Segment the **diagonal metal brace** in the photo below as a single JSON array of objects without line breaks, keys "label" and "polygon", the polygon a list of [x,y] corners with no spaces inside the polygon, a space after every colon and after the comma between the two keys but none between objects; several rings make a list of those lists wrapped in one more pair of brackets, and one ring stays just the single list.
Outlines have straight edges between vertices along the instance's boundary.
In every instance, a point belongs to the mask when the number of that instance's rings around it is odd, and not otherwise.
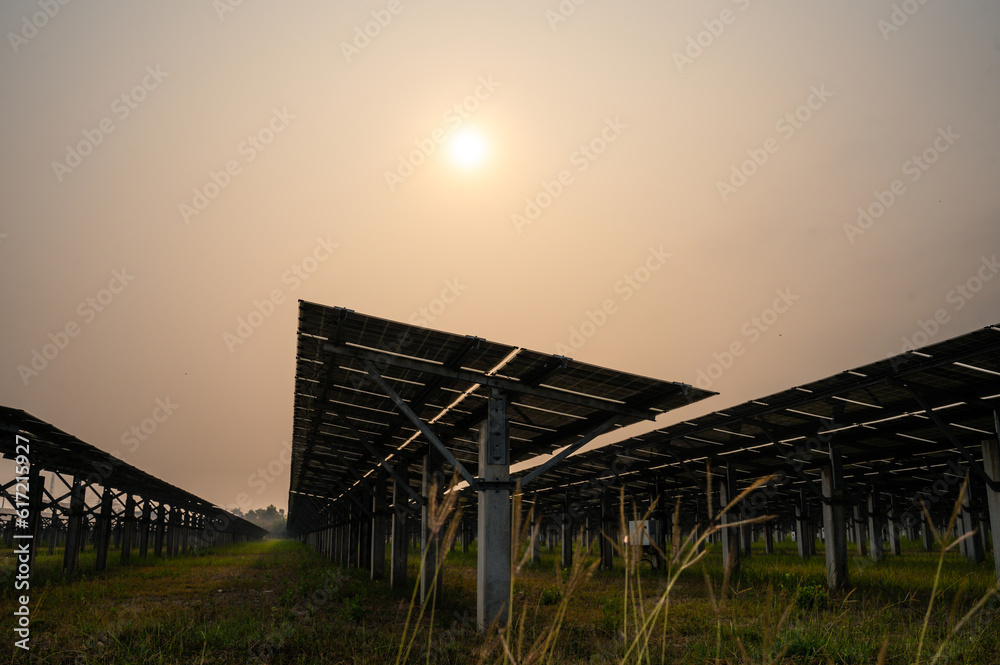
[{"label": "diagonal metal brace", "polygon": [[423,497],[413,490],[405,480],[400,477],[393,465],[386,460],[384,455],[379,451],[371,441],[368,436],[358,429],[354,423],[337,410],[333,410],[334,415],[350,430],[352,434],[362,445],[371,456],[378,461],[380,466],[384,468],[393,479],[397,483],[416,501],[418,505],[424,505],[425,501]]},{"label": "diagonal metal brace", "polygon": [[607,431],[624,417],[616,413],[602,422],[590,432],[572,444],[568,446],[544,463],[533,469],[519,480],[522,489],[528,484],[536,478],[550,470],[568,456]]},{"label": "diagonal metal brace", "polygon": [[418,429],[425,438],[442,453],[444,457],[460,474],[470,486],[475,486],[475,480],[469,472],[454,456],[432,431],[395,391],[381,375],[371,360],[363,359],[363,364],[367,372],[379,386],[382,391],[395,403],[397,407]]}]

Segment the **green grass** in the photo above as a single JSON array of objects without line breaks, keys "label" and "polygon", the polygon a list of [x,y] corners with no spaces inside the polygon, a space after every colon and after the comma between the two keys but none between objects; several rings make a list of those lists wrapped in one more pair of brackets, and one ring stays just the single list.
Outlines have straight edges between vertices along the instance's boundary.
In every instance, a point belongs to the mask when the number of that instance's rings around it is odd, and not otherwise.
[{"label": "green grass", "polygon": [[[975,567],[953,551],[946,554],[938,576],[939,553],[924,553],[916,543],[904,543],[904,554],[876,563],[853,555],[850,559],[851,591],[826,595],[823,552],[803,561],[786,541],[771,556],[756,548],[722,592],[724,573],[717,544],[700,560],[676,574],[665,615],[646,634],[637,629],[663,600],[671,578],[662,573],[626,571],[620,556],[613,571],[586,571],[587,553],[577,551],[580,572],[558,570],[558,553],[543,548],[541,563],[524,565],[513,583],[514,609],[507,642],[516,663],[526,663],[534,641],[554,636],[555,643],[538,662],[580,663],[640,662],[637,653],[647,653],[651,662],[684,663],[798,663],[875,664],[886,642],[885,663],[914,663],[926,612],[937,579],[937,596],[928,620],[922,664],[944,643],[937,665],[1000,663],[1000,603],[990,602],[953,636],[949,630],[994,584],[992,560]],[[361,571],[334,567],[305,546],[292,541],[270,541],[202,551],[199,555],[143,560],[122,568],[113,551],[106,573],[93,573],[93,553],[83,554],[83,574],[73,581],[60,579],[61,553],[40,555],[37,580],[32,589],[32,663],[193,663],[396,663],[400,643],[415,637],[408,662],[454,663],[505,662],[499,643],[475,631],[476,550],[450,552],[443,567],[445,595],[417,621],[415,610],[406,629],[412,589],[391,593],[386,582],[371,583]],[[15,603],[9,582],[0,595],[8,643],[0,648],[0,662],[28,662],[12,645],[11,618]],[[416,580],[418,552],[411,552],[409,573]],[[11,549],[0,549],[0,564],[11,566]]]}]

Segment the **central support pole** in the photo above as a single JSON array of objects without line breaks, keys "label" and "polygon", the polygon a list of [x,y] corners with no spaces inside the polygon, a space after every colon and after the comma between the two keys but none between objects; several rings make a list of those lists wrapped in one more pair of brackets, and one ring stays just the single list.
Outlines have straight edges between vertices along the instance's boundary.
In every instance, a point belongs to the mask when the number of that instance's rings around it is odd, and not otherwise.
[{"label": "central support pole", "polygon": [[855,540],[857,547],[858,555],[862,557],[867,556],[867,549],[866,545],[867,537],[867,533],[864,507],[860,501],[853,507],[853,517],[855,532]]},{"label": "central support pole", "polygon": [[494,389],[489,399],[488,416],[480,431],[479,464],[477,572],[477,625],[480,630],[487,628],[495,621],[500,626],[507,625],[511,587],[511,505],[509,438],[506,395]]},{"label": "central support pole", "polygon": [[810,539],[812,536],[812,531],[809,519],[809,505],[804,489],[800,489],[798,504],[795,507],[795,518],[796,541],[800,558],[808,558],[812,553],[810,545]]},{"label": "central support pole", "polygon": [[149,536],[151,512],[151,501],[147,498],[143,500],[139,544],[139,557],[146,558],[148,554]]},{"label": "central support pole", "polygon": [[900,556],[902,553],[900,538],[901,525],[898,517],[895,495],[890,495],[889,500],[889,504],[890,514],[888,522],[888,533],[890,541],[890,547],[893,555]]},{"label": "central support pole", "polygon": [[85,488],[82,477],[78,475],[74,477],[72,486],[67,529],[67,539],[64,554],[64,561],[63,570],[66,575],[73,575],[76,570],[82,539],[81,535],[83,514],[85,510]]},{"label": "central support pole", "polygon": [[107,568],[108,553],[110,544],[113,514],[113,491],[109,486],[105,486],[103,490],[99,513],[96,519],[97,523],[96,540],[96,571],[100,572]]},{"label": "central support pole", "polygon": [[123,516],[123,535],[120,556],[122,565],[126,565],[130,562],[134,531],[135,519],[135,510],[136,504],[133,496],[130,492],[127,496],[125,510]]},{"label": "central support pole", "polygon": [[884,557],[881,503],[877,490],[873,488],[868,496],[868,512],[870,547],[870,556],[873,561],[881,561]]},{"label": "central support pole", "polygon": [[[741,527],[728,527],[722,529],[723,561],[727,574],[734,577],[740,568],[741,545]],[[724,509],[735,496],[735,482],[733,469],[727,464],[725,470],[719,482],[720,500],[720,507]],[[739,521],[739,517],[733,514],[735,507],[722,515],[723,525]]]},{"label": "central support pole", "polygon": [[421,538],[422,568],[420,576],[420,601],[424,603],[432,591],[436,593],[436,597],[440,601],[443,584],[442,562],[446,552],[442,551],[441,541],[447,525],[434,523],[442,517],[432,515],[432,509],[440,511],[444,494],[444,476],[443,469],[444,459],[440,452],[434,445],[428,444],[427,453],[424,458],[422,475],[421,492],[425,501],[421,513]]},{"label": "central support pole", "polygon": [[349,548],[347,565],[356,569],[359,565],[360,539],[361,541],[360,522],[363,517],[355,504],[351,502],[350,507],[349,538]]},{"label": "central support pole", "polygon": [[391,560],[390,583],[391,588],[397,590],[405,588],[407,571],[408,540],[407,535],[407,489],[409,473],[407,464],[401,462],[396,465],[396,477],[393,484],[393,504],[391,546]]},{"label": "central support pole", "polygon": [[[986,492],[992,538],[995,567],[997,579],[1000,580],[1000,493],[987,486]],[[1000,446],[996,439],[982,440],[983,465],[985,473],[991,480],[1000,481]],[[998,430],[1000,430],[1000,422],[998,422]]]},{"label": "central support pole", "polygon": [[601,492],[600,515],[600,531],[598,535],[601,565],[602,570],[611,570],[613,566],[615,527],[616,522],[612,507],[612,497],[611,490],[605,487]]},{"label": "central support pole", "polygon": [[849,586],[846,532],[846,526],[843,503],[845,494],[842,459],[839,450],[831,446],[830,455],[830,464],[821,469],[822,492],[825,499],[822,508],[825,537],[824,545],[827,571],[828,587],[831,591],[839,591]]},{"label": "central support pole", "polygon": [[977,532],[965,541],[965,553],[971,564],[981,563],[984,559],[983,542],[978,532],[980,527],[977,511],[974,507],[972,496],[974,486],[971,477],[961,498],[962,511],[959,518],[962,522],[964,533]]},{"label": "central support pole", "polygon": [[157,507],[156,512],[155,538],[154,541],[154,555],[159,558],[163,553],[164,537],[166,530],[167,516],[166,505],[161,501]]},{"label": "central support pole", "polygon": [[573,533],[574,527],[569,494],[567,491],[564,496],[564,502],[561,527],[561,563],[564,568],[571,568],[573,561]]},{"label": "central support pole", "polygon": [[373,517],[372,522],[371,547],[371,561],[370,574],[372,580],[379,580],[384,576],[385,566],[386,520],[386,514],[383,507],[386,490],[386,480],[384,471],[380,469],[376,472],[375,489],[376,495],[373,499],[372,504]]}]

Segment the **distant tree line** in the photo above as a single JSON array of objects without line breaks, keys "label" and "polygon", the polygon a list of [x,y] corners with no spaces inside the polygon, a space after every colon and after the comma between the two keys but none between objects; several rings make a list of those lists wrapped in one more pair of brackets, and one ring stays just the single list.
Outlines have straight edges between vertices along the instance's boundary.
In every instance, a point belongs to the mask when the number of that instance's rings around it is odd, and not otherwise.
[{"label": "distant tree line", "polygon": [[243,518],[269,531],[272,538],[284,538],[286,534],[286,524],[287,520],[284,509],[280,509],[272,504],[265,508],[254,509],[244,513],[238,508],[232,509],[233,514]]}]

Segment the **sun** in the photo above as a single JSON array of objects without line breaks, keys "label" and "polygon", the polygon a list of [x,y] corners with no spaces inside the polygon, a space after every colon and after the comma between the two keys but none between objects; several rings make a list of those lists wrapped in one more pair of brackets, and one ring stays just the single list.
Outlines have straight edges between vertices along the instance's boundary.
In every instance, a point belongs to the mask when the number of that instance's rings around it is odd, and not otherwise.
[{"label": "sun", "polygon": [[466,129],[455,134],[450,141],[450,151],[453,161],[459,166],[465,168],[473,168],[479,165],[484,161],[487,154],[487,143],[481,134],[471,129]]}]

